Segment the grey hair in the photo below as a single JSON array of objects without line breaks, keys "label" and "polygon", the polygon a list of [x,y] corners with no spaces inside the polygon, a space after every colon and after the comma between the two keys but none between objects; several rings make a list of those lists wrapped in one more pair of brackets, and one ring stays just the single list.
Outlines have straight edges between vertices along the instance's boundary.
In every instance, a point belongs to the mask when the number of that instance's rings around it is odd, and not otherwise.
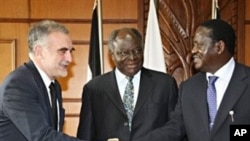
[{"label": "grey hair", "polygon": [[29,52],[32,53],[35,45],[39,44],[43,46],[43,45],[47,44],[47,42],[46,38],[50,33],[55,32],[61,32],[67,34],[69,34],[69,32],[67,28],[63,25],[54,21],[50,20],[44,20],[40,22],[39,22],[31,27],[29,30],[28,36],[28,40]]},{"label": "grey hair", "polygon": [[116,38],[119,32],[123,30],[128,30],[130,34],[134,35],[137,39],[143,48],[143,39],[141,34],[137,29],[133,28],[124,27],[124,28],[117,29],[111,32],[110,36],[109,37],[108,43],[109,51],[113,52],[111,51],[113,51],[115,47],[114,43],[116,40]]}]

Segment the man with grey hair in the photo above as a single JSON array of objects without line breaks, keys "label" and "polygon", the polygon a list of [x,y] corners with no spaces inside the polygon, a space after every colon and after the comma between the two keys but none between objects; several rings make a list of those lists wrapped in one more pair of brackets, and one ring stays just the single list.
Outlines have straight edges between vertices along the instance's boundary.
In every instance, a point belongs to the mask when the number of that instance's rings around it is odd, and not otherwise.
[{"label": "man with grey hair", "polygon": [[3,82],[0,88],[0,141],[82,141],[80,140],[69,136],[61,132],[63,124],[65,111],[62,106],[61,88],[56,78],[67,76],[67,67],[72,61],[72,52],[74,49],[72,46],[72,41],[69,35],[68,29],[64,26],[56,22],[49,20],[45,20],[36,24],[30,28],[28,37],[29,51],[29,55],[30,61],[24,64],[9,74]]},{"label": "man with grey hair", "polygon": [[116,29],[112,31],[108,41],[110,55],[115,66],[114,70],[102,75],[96,77],[87,83],[84,87],[82,95],[83,95],[83,102],[80,114],[80,119],[77,136],[77,138],[94,141],[115,140],[126,141],[130,141],[146,134],[153,130],[162,126],[169,120],[170,114],[174,108],[177,101],[178,91],[176,82],[174,78],[167,74],[147,69],[142,66],[143,62],[143,49],[144,49],[142,36],[138,30],[134,28],[128,28],[124,28]]}]

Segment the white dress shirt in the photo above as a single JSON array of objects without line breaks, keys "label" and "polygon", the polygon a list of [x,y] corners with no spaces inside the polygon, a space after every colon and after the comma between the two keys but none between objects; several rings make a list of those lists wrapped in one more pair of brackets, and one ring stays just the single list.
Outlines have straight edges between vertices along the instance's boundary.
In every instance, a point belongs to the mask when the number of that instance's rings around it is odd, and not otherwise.
[{"label": "white dress shirt", "polygon": [[217,103],[217,110],[218,110],[224,95],[226,91],[230,81],[233,74],[233,73],[235,66],[235,62],[234,58],[231,58],[228,62],[217,71],[213,74],[209,73],[206,74],[207,80],[208,82],[208,77],[213,75],[218,77],[217,81],[215,83]]},{"label": "white dress shirt", "polygon": [[[50,89],[49,87],[52,81],[54,84],[55,80],[51,80],[45,72],[39,68],[39,67],[33,60],[33,62],[42,78],[43,81],[46,87],[48,96],[49,97],[50,105],[51,107],[52,105],[51,97],[50,93]],[[60,118],[59,114],[60,110],[59,112],[59,107],[58,98],[57,100],[57,111],[58,119],[57,117],[58,121],[58,124],[57,122],[58,128],[57,126],[57,131],[59,131],[59,124]]]},{"label": "white dress shirt", "polygon": [[[116,67],[115,71],[116,79],[118,86],[118,87],[120,94],[122,100],[123,100],[123,96],[125,91],[125,88],[128,82],[128,78],[127,80],[126,75],[122,74]],[[134,86],[134,101],[133,106],[135,107],[137,99],[138,99],[139,84],[140,82],[141,71],[139,71],[139,72],[135,74],[132,81]]]}]

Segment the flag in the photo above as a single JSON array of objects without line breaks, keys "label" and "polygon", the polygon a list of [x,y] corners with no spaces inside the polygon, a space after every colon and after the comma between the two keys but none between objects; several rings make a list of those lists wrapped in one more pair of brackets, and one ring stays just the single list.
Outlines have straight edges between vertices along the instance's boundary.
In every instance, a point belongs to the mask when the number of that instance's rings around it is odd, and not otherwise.
[{"label": "flag", "polygon": [[212,0],[212,10],[211,14],[212,12],[211,18],[214,19],[220,19],[221,17],[220,16],[220,12],[218,4],[218,0]]},{"label": "flag", "polygon": [[93,11],[91,27],[90,41],[89,54],[88,63],[87,80],[88,81],[95,77],[96,76],[101,74],[101,62],[99,42],[100,42],[99,37],[98,17],[97,10],[97,6],[96,4]]},{"label": "flag", "polygon": [[159,27],[154,0],[150,0],[149,10],[148,17],[146,33],[145,41],[144,54],[144,62],[143,66],[150,69],[163,72],[166,73],[166,66],[165,62],[163,49],[161,37]]}]

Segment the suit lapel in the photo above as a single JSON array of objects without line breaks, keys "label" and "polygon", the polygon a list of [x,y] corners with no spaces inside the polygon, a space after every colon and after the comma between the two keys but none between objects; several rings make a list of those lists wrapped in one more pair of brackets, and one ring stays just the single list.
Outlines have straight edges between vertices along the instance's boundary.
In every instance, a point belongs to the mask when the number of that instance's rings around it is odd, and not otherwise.
[{"label": "suit lapel", "polygon": [[206,94],[207,96],[206,92],[207,88],[207,82],[205,73],[202,73],[201,77],[200,78],[198,83],[195,83],[199,85],[198,87],[196,86],[195,90],[195,94],[198,94],[193,97],[196,97],[195,101],[193,101],[197,103],[197,108],[198,106],[200,114],[201,116],[201,120],[203,121],[201,121],[205,128],[206,127],[207,127],[207,131],[209,134],[208,116],[208,110],[207,110],[208,108]]},{"label": "suit lapel", "polygon": [[212,132],[212,134],[217,132],[224,121],[229,115],[229,110],[230,112],[233,108],[233,107],[243,93],[247,86],[246,85],[243,81],[244,78],[247,77],[246,72],[245,74],[244,68],[236,63],[235,71],[234,72],[224,96],[216,116],[215,123]]},{"label": "suit lapel", "polygon": [[[40,95],[44,104],[45,105],[41,106],[48,115],[47,116],[49,120],[51,125],[52,125],[52,118],[51,118],[52,116],[50,111],[51,111],[50,103],[48,95],[47,89],[37,69],[32,61],[27,62],[29,63],[25,63],[25,66],[31,71],[32,75],[33,76],[37,86],[39,88],[39,92],[41,92]],[[42,102],[41,104],[43,104]]]},{"label": "suit lapel", "polygon": [[[138,97],[135,108],[134,113],[134,117],[139,110],[142,106],[149,94],[153,92],[151,92],[152,88],[153,90],[154,84],[149,73],[144,69],[142,69],[139,88]],[[127,117],[126,112],[118,89],[118,83],[117,85],[115,74],[113,70],[108,76],[107,81],[111,83],[105,83],[104,85],[106,93],[111,100],[114,105]]]},{"label": "suit lapel", "polygon": [[108,77],[106,81],[111,83],[106,83],[103,85],[106,92],[106,93],[111,100],[112,103],[126,116],[127,116],[125,109],[123,105],[123,103],[118,89],[118,85],[116,81],[115,72],[116,71],[112,71],[107,77]]},{"label": "suit lapel", "polygon": [[153,80],[150,78],[151,76],[148,72],[147,70],[143,69],[142,69],[140,81],[138,94],[138,98],[136,104],[134,112],[134,116],[136,116],[136,115],[149,95],[153,93],[151,92],[154,86]]}]

